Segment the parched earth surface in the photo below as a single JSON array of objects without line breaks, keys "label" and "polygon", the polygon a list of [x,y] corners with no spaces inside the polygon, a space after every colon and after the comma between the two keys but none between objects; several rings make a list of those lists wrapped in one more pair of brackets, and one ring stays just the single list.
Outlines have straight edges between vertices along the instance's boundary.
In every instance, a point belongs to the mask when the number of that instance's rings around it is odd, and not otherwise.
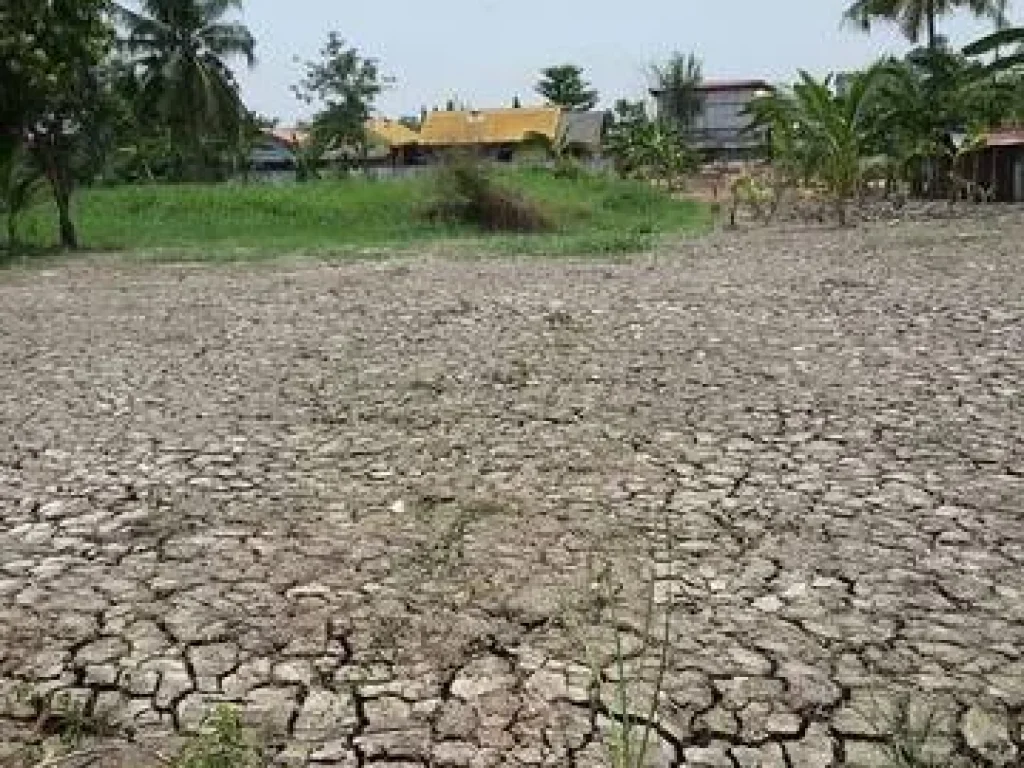
[{"label": "parched earth surface", "polygon": [[153,765],[222,702],[235,706],[270,760],[289,765],[592,766],[607,765],[625,700],[643,724],[653,711],[651,765],[808,767],[887,765],[893,749],[920,750],[935,765],[1024,765],[1024,214],[986,220],[720,235],[622,265],[426,259],[368,264],[172,267],[94,262],[0,275],[0,760],[24,764],[36,743],[69,733],[140,746],[99,754],[100,764]]}]

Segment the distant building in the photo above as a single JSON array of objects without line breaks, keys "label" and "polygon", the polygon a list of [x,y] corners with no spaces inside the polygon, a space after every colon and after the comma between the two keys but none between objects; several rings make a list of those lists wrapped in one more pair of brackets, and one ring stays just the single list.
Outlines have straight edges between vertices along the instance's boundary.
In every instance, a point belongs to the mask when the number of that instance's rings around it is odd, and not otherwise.
[{"label": "distant building", "polygon": [[985,188],[993,200],[1001,202],[1024,202],[1024,127],[1005,127],[985,134],[975,148],[962,154],[958,161],[959,170],[962,175]]},{"label": "distant building", "polygon": [[[728,81],[706,81],[696,88],[702,103],[702,109],[684,133],[689,144],[703,155],[706,161],[741,160],[760,156],[766,149],[768,138],[766,134],[751,131],[751,118],[744,112],[754,99],[774,91],[774,86],[762,80],[732,80]],[[658,103],[659,114],[663,114],[665,107],[665,93],[656,89],[651,91]]]},{"label": "distant building", "polygon": [[421,138],[419,133],[401,122],[385,118],[371,119],[366,125],[368,144],[367,160],[372,164],[398,166],[412,165],[419,162],[420,152],[418,148]]},{"label": "distant building", "polygon": [[263,173],[271,174],[286,171],[293,171],[296,164],[296,153],[300,145],[305,139],[305,134],[297,130],[283,129],[273,129],[262,134],[259,140],[255,142],[250,152],[249,163],[251,170],[258,174]]},{"label": "distant building", "polygon": [[494,159],[508,160],[513,158],[517,150],[540,138],[553,142],[558,138],[563,114],[559,108],[519,108],[441,111],[428,113],[419,133],[420,146],[435,153],[447,150],[475,149]]},{"label": "distant building", "polygon": [[601,156],[608,127],[611,121],[610,113],[602,111],[582,111],[568,110],[562,113],[558,136],[558,141],[569,154],[582,157],[595,158]]},{"label": "distant building", "polygon": [[[366,123],[367,147],[344,144],[329,149],[320,158],[322,163],[385,169],[395,169],[425,164],[451,150],[469,149],[493,160],[512,160],[526,152],[543,152],[560,144],[566,152],[581,158],[600,158],[609,117],[606,112],[570,111],[552,107],[437,111],[427,113],[419,131],[402,121],[376,117]],[[251,152],[250,163],[253,171],[271,173],[297,169],[300,150],[309,140],[308,134],[300,130],[276,129],[265,134]]]}]

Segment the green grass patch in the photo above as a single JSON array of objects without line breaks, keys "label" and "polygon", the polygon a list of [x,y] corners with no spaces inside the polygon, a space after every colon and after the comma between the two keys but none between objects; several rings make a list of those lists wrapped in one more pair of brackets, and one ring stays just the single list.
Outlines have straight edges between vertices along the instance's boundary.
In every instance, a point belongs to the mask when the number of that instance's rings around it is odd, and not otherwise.
[{"label": "green grass patch", "polygon": [[[565,255],[597,255],[648,250],[662,234],[704,232],[712,223],[712,210],[698,203],[677,200],[640,183],[601,176],[561,179],[544,170],[497,171],[495,181],[535,202],[554,223],[554,232],[535,235],[486,235],[470,226],[428,220],[423,214],[434,185],[430,175],[388,180],[353,179],[299,184],[158,185],[84,189],[76,197],[75,210],[82,243],[86,249],[128,251],[150,258],[168,257],[207,260],[249,260],[291,253],[336,254],[358,257],[433,241],[466,239],[484,252]],[[43,205],[24,218],[21,234],[29,245],[42,246],[52,241],[55,232],[54,211]]]}]

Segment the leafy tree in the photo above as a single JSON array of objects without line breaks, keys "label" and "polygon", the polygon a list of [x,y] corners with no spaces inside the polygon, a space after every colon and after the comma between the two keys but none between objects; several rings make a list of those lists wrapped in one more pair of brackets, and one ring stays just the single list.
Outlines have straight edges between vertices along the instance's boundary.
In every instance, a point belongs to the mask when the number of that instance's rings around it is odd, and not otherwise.
[{"label": "leafy tree", "polygon": [[0,140],[0,210],[6,218],[7,248],[12,252],[18,249],[19,244],[18,231],[18,222],[21,215],[30,207],[42,198],[45,181],[38,167],[32,160],[24,144],[7,135]]},{"label": "leafy tree", "polygon": [[567,109],[587,111],[594,108],[599,100],[598,92],[591,88],[590,83],[583,79],[583,69],[573,64],[565,64],[545,68],[542,72],[542,77],[535,90],[551,104]]},{"label": "leafy tree", "polygon": [[306,104],[318,104],[322,108],[314,117],[310,126],[313,145],[321,152],[355,146],[361,157],[365,157],[368,147],[366,123],[371,116],[377,96],[394,81],[381,75],[377,59],[363,57],[356,48],[348,47],[338,33],[331,32],[325,45],[320,52],[320,60],[305,62],[306,75],[293,90],[297,97]]},{"label": "leafy tree", "polygon": [[698,89],[703,79],[702,65],[699,59],[692,54],[686,55],[676,52],[663,64],[652,66],[651,71],[654,91],[659,95],[659,117],[679,130],[686,130],[701,112],[703,107],[702,99]]},{"label": "leafy tree", "polygon": [[869,31],[875,21],[880,20],[896,24],[911,42],[917,43],[924,34],[928,49],[935,49],[941,44],[937,29],[938,19],[958,10],[965,9],[980,17],[988,17],[999,23],[1005,20],[1007,0],[855,0],[845,13],[845,19],[859,26],[865,31]]},{"label": "leafy tree", "polygon": [[7,0],[0,10],[0,131],[6,144],[5,163],[10,167],[12,154],[28,149],[49,183],[58,211],[60,242],[66,248],[77,248],[78,240],[71,214],[71,200],[75,179],[75,160],[96,125],[101,102],[96,70],[109,48],[111,33],[104,14],[105,0]]},{"label": "leafy tree", "polygon": [[229,65],[230,60],[241,58],[251,66],[255,63],[255,39],[242,23],[224,21],[229,11],[241,8],[241,0],[140,0],[141,11],[135,11],[121,4],[114,3],[118,18],[126,33],[119,43],[122,50],[141,73],[140,106],[148,116],[156,115],[167,130],[169,143],[178,159],[173,174],[179,177],[201,177],[206,171],[212,146],[231,147],[239,135],[247,114],[241,102],[237,84]]}]

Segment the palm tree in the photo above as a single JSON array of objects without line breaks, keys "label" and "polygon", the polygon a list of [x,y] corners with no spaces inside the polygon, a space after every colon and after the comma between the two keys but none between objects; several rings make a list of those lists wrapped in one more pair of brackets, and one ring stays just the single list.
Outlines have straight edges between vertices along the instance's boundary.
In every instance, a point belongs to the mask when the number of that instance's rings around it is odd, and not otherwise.
[{"label": "palm tree", "polygon": [[652,90],[659,98],[659,117],[680,131],[688,128],[702,111],[703,105],[698,89],[703,79],[702,63],[694,54],[685,55],[675,52],[666,63],[651,66]]},{"label": "palm tree", "polygon": [[937,20],[957,10],[966,9],[979,17],[988,17],[1000,24],[1004,23],[1008,0],[855,0],[845,13],[845,19],[859,26],[865,31],[869,31],[876,20],[884,20],[898,25],[905,36],[913,43],[917,43],[924,33],[928,48],[935,49],[941,44],[937,29]]},{"label": "palm tree", "polygon": [[[1010,72],[1016,68],[1024,66],[1024,27],[1008,27],[999,30],[976,41],[965,47],[963,54],[970,56],[983,56],[990,53],[996,53],[998,57],[985,68],[988,74],[1001,74]],[[1008,46],[1016,46],[1016,52],[1008,56],[998,56],[1001,47]]]},{"label": "palm tree", "polygon": [[116,3],[114,7],[126,35],[120,42],[122,49],[142,73],[141,97],[144,107],[158,115],[169,132],[170,142],[175,151],[192,163],[200,163],[210,139],[230,141],[237,137],[246,112],[241,102],[236,81],[228,63],[232,59],[241,58],[250,66],[254,65],[254,37],[243,24],[223,20],[230,10],[241,9],[241,0],[141,0],[139,12]]}]

